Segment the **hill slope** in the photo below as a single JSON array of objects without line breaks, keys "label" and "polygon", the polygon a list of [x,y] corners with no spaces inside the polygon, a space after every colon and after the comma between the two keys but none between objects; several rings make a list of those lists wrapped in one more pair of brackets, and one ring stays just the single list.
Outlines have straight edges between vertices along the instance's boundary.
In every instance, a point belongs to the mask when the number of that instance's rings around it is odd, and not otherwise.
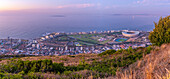
[{"label": "hill slope", "polygon": [[57,78],[55,79],[62,78],[66,79],[75,78],[77,79],[82,78],[89,78],[93,79],[102,78],[114,79],[112,78],[119,79],[156,79],[161,78],[159,79],[165,78],[169,79],[170,61],[170,44],[166,44],[159,47],[154,47],[140,48],[134,49],[130,48],[125,50],[121,50],[115,51],[113,50],[104,52],[101,54],[83,54],[71,56],[48,56],[32,57],[14,58],[10,60],[6,59],[7,60],[2,60],[0,66],[0,78],[19,78],[23,79],[38,78],[44,78],[42,79],[51,78]]},{"label": "hill slope", "polygon": [[160,47],[156,47],[152,52],[151,50],[151,53],[147,55],[137,62],[131,65],[127,68],[126,69],[122,69],[122,71],[117,72],[117,74],[116,78],[123,79],[145,79],[143,78],[148,79],[169,79],[170,77],[170,44],[165,44]]}]

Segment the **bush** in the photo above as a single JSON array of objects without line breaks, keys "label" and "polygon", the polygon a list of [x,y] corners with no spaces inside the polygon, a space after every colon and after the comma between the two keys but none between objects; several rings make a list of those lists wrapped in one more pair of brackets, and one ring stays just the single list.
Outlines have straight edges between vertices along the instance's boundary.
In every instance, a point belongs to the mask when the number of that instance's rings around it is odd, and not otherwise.
[{"label": "bush", "polygon": [[64,71],[64,75],[68,76],[69,75],[73,72],[71,71]]},{"label": "bush", "polygon": [[170,43],[170,16],[168,16],[164,18],[161,17],[158,23],[155,23],[155,29],[151,32],[150,33],[149,38],[151,43],[155,44],[153,45],[158,45],[159,46],[163,44],[164,43]]},{"label": "bush", "polygon": [[53,72],[59,73],[60,72],[61,73],[65,71],[65,68],[63,63],[53,63],[53,69],[52,67]]},{"label": "bush", "polygon": [[67,56],[70,57],[74,57],[76,56],[70,55]]},{"label": "bush", "polygon": [[114,54],[116,51],[117,50],[106,50],[106,51],[99,54],[99,56],[110,55]]},{"label": "bush", "polygon": [[69,59],[65,58],[60,58],[60,60],[67,61]]}]

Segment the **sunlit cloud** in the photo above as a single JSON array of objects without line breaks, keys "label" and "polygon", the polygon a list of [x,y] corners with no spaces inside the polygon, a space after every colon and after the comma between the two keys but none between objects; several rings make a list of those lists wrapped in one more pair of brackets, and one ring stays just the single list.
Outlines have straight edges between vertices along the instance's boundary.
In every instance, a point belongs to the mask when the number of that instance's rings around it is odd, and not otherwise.
[{"label": "sunlit cloud", "polygon": [[118,5],[114,5],[110,6],[105,6],[105,9],[111,9],[121,7]]},{"label": "sunlit cloud", "polygon": [[150,5],[150,4],[155,5],[169,5],[170,4],[170,0],[140,0],[136,1],[133,3],[137,4]]},{"label": "sunlit cloud", "polygon": [[[0,10],[12,10],[19,9],[15,7],[11,7],[13,4],[12,4],[8,1],[0,1]],[[11,6],[9,6],[10,4]]]},{"label": "sunlit cloud", "polygon": [[143,0],[141,1],[136,1],[135,3],[139,4],[143,4],[147,2],[147,0]]},{"label": "sunlit cloud", "polygon": [[72,4],[70,5],[63,5],[55,7],[58,9],[63,8],[84,8],[97,6],[94,4]]}]

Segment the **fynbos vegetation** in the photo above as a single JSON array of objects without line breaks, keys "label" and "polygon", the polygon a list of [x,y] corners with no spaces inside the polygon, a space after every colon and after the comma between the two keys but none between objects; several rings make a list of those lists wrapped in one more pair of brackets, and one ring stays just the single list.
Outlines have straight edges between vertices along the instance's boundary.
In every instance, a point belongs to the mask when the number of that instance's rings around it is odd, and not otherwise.
[{"label": "fynbos vegetation", "polygon": [[[87,70],[91,72],[91,73],[94,72],[96,78],[100,77],[102,78],[116,75],[116,71],[121,67],[127,67],[131,64],[135,62],[143,57],[143,55],[150,53],[151,49],[151,47],[146,47],[148,48],[144,48],[132,49],[130,48],[126,50],[121,49],[123,50],[113,51],[116,53],[109,53],[114,50],[103,52],[103,54],[100,54],[100,56],[103,55],[103,57],[106,57],[110,55],[116,56],[114,58],[110,59],[108,59],[106,58],[101,61],[98,61],[94,60],[91,64],[87,64],[83,58],[79,63],[79,65],[75,66],[64,66],[64,64],[62,63],[53,63],[52,60],[38,60],[28,61],[24,61],[20,59],[13,59],[4,64],[1,64],[0,67],[1,72],[2,76],[0,77],[8,77],[7,73],[12,73],[13,77],[16,78],[13,76],[17,76],[22,74],[21,78],[25,78],[25,76],[31,73],[35,73],[39,72],[44,73],[51,73],[60,75],[62,78],[62,75],[64,75],[68,76],[73,73],[76,72],[82,71],[83,70]],[[85,75],[79,74],[72,74],[75,75],[78,77],[84,77],[90,74],[86,73]],[[73,76],[68,77],[69,78]],[[31,75],[30,77],[32,77]],[[3,74],[4,73],[6,74]]]},{"label": "fynbos vegetation", "polygon": [[155,23],[155,29],[150,33],[149,38],[152,43],[159,46],[163,44],[164,43],[170,43],[170,16],[168,16],[164,18],[161,17],[158,23]]}]

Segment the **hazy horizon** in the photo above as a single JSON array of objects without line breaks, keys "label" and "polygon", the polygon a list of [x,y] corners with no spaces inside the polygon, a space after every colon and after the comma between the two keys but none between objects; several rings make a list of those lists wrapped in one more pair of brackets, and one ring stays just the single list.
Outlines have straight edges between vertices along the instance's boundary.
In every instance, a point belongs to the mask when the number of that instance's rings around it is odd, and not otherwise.
[{"label": "hazy horizon", "polygon": [[64,14],[62,15],[69,14],[144,14],[163,15],[168,15],[170,12],[170,11],[168,11],[170,8],[170,0],[120,0],[109,0],[105,1],[101,0],[49,0],[27,0],[1,0],[0,3],[0,15],[4,14],[3,13],[11,15],[14,15],[11,13],[18,14],[36,13],[40,13],[59,14]]},{"label": "hazy horizon", "polygon": [[0,0],[0,38],[5,38],[9,36],[15,38],[33,38],[38,37],[42,34],[46,32],[69,32],[92,31],[97,30],[95,31],[115,30],[119,30],[126,29],[135,30],[137,30],[135,29],[148,31],[153,30],[154,26],[154,21],[157,22],[161,16],[166,16],[170,14],[170,0],[109,0],[105,1],[101,0]]}]

